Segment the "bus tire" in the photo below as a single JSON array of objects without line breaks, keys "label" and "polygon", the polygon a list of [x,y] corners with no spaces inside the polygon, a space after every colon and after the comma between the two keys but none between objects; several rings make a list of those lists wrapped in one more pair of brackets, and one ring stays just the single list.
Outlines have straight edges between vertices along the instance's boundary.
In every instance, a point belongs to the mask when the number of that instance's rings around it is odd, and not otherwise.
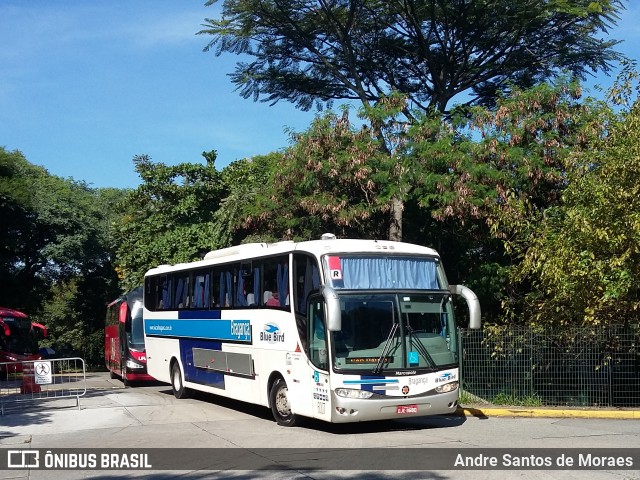
[{"label": "bus tire", "polygon": [[278,425],[290,427],[295,426],[298,422],[298,418],[291,410],[290,403],[288,397],[288,389],[285,381],[281,378],[277,378],[271,386],[269,397],[272,413]]},{"label": "bus tire", "polygon": [[188,392],[184,385],[182,376],[178,362],[175,362],[171,369],[171,381],[172,389],[174,396],[178,399],[183,399],[188,397]]}]

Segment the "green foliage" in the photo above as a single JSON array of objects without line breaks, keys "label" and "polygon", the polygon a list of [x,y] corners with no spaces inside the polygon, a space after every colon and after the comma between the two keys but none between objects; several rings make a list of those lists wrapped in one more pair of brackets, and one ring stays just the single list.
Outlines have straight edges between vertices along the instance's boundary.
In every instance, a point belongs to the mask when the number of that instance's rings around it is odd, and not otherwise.
[{"label": "green foliage", "polygon": [[[454,217],[463,220],[483,218],[489,222],[494,234],[509,237],[518,220],[557,203],[566,183],[565,175],[572,154],[579,150],[590,148],[606,134],[608,117],[604,106],[589,100],[581,101],[581,85],[562,80],[554,85],[543,84],[527,90],[515,89],[510,95],[499,98],[496,109],[475,107],[467,118],[460,118],[455,134],[450,135],[437,155],[433,153],[432,138],[426,135],[420,135],[415,150],[425,156],[422,150],[426,142],[427,152],[435,161],[428,158],[427,170],[432,172],[427,179],[422,203],[437,202],[438,208],[434,213],[439,218]],[[446,142],[451,146],[447,151]]]},{"label": "green foliage", "polygon": [[[581,167],[575,160],[578,152],[595,149],[606,135],[612,113],[603,103],[580,99],[581,89],[577,83],[560,80],[554,85],[545,84],[526,90],[514,89],[511,93],[500,98],[495,109],[476,107],[446,119],[439,116],[426,117],[415,123],[409,131],[409,153],[414,159],[412,163],[422,169],[422,180],[415,189],[420,205],[446,225],[456,224],[466,238],[450,243],[463,266],[462,280],[480,295],[488,319],[496,320],[508,312],[511,320],[523,321],[523,295],[531,289],[526,279],[512,275],[538,226],[540,219],[550,207],[557,206],[567,185],[567,172]],[[444,251],[445,262],[450,254]]]},{"label": "green foliage", "polygon": [[536,395],[528,396],[519,396],[509,393],[501,392],[497,394],[490,400],[492,404],[499,405],[515,406],[530,407],[539,407],[543,405],[543,401],[540,397]]},{"label": "green foliage", "polygon": [[563,69],[580,78],[595,70],[609,71],[612,64],[623,57],[612,49],[618,42],[601,39],[602,33],[615,23],[623,6],[620,0],[589,0],[530,2],[495,0],[478,0],[471,2],[448,0],[342,0],[331,2],[304,0],[293,2],[245,0],[209,0],[207,6],[222,2],[222,16],[217,19],[206,19],[205,28],[199,33],[213,38],[204,50],[242,55],[244,60],[238,63],[232,79],[243,97],[275,103],[284,99],[304,110],[336,99],[356,100],[366,107],[395,91],[406,95],[412,106],[426,112],[432,109],[445,111],[449,102],[460,93],[468,93],[471,103],[492,104],[497,92],[513,84],[526,88],[557,75]]},{"label": "green foliage", "polygon": [[[410,201],[412,166],[395,153],[403,148],[402,117],[407,124],[416,123],[417,116],[446,111],[451,101],[464,95],[469,105],[494,105],[498,91],[509,91],[515,86],[526,88],[555,77],[564,70],[581,79],[590,71],[607,70],[624,57],[613,50],[617,42],[600,40],[597,36],[615,22],[622,5],[621,0],[530,2],[484,0],[469,2],[447,0],[413,1],[347,0],[332,2],[305,0],[294,2],[244,0],[223,0],[221,18],[208,20],[200,34],[213,37],[204,50],[241,55],[250,60],[238,63],[232,79],[243,97],[275,103],[284,99],[307,111],[315,104],[319,109],[335,100],[357,101],[364,111],[380,150],[388,155],[372,154],[366,165],[372,164],[372,171],[387,172],[394,181],[385,181],[385,192],[376,192],[376,201],[386,199],[388,238],[402,241],[405,202]],[[290,233],[287,225],[278,226],[279,235],[305,235],[324,226],[329,219],[338,226],[351,228],[379,207],[375,206],[356,212],[352,203],[340,197],[348,211],[323,215],[322,210],[335,207],[333,191],[310,201],[300,212],[322,215],[314,225],[297,225],[292,216]],[[209,0],[206,5],[217,4],[219,0]],[[377,163],[395,163],[380,168]],[[271,207],[281,209],[275,200]]]},{"label": "green foliage", "polygon": [[105,302],[118,292],[108,237],[108,223],[115,190],[103,191],[90,189],[84,183],[52,176],[44,168],[31,165],[20,152],[10,152],[0,149],[0,204],[4,228],[0,243],[0,265],[3,287],[0,291],[0,305],[12,307],[24,311],[49,328],[48,344],[63,353],[85,354],[86,361],[96,364],[100,362],[101,351],[89,347],[90,339],[103,334]]},{"label": "green foliage", "polygon": [[294,142],[279,157],[272,168],[268,184],[256,196],[253,202],[244,210],[245,226],[259,235],[275,238],[313,239],[325,232],[333,232],[340,236],[366,236],[384,238],[388,227],[388,215],[391,199],[398,185],[397,159],[385,152],[369,127],[365,126],[358,128],[352,126],[346,109],[340,117],[332,111],[318,117],[307,131],[292,136]]},{"label": "green foliage", "polygon": [[[637,275],[640,270],[640,125],[640,103],[636,94],[635,103],[618,114],[618,118],[609,125],[608,135],[596,148],[577,151],[573,157],[574,165],[567,178],[567,186],[560,204],[546,211],[528,243],[522,247],[524,259],[518,274],[533,283],[533,289],[526,295],[529,318],[537,323],[578,324],[592,325],[623,322],[636,323],[640,320],[640,290],[637,284]],[[628,89],[637,79],[637,74],[631,73],[613,88],[620,92],[622,82]],[[622,97],[630,98],[627,92]]]},{"label": "green foliage", "polygon": [[[80,281],[74,278],[68,281],[57,283],[51,288],[50,299],[44,303],[42,312],[38,314],[37,319],[48,327],[48,337],[41,342],[41,346],[48,346],[53,348],[58,358],[78,356],[82,357],[90,368],[104,365],[104,324],[106,299],[116,296],[111,294],[116,287],[115,283],[110,286],[94,282]],[[97,299],[94,305],[90,305],[92,299]],[[97,286],[96,291],[92,291],[92,285]]]},{"label": "green foliage", "polygon": [[260,232],[248,227],[245,221],[245,215],[255,215],[257,211],[255,207],[256,199],[261,196],[269,185],[270,176],[276,167],[281,155],[276,153],[263,156],[258,156],[233,162],[223,169],[221,175],[228,194],[220,203],[220,208],[214,213],[214,237],[218,240],[216,248],[221,248],[241,243],[252,242],[268,242],[278,240],[270,231],[261,236]]},{"label": "green foliage", "polygon": [[3,175],[0,179],[3,220],[6,228],[2,242],[2,270],[9,284],[0,294],[0,303],[13,305],[31,312],[40,305],[51,285],[75,276],[87,275],[100,269],[109,259],[104,247],[106,228],[96,191],[90,189],[83,183],[52,176],[43,168],[31,165],[18,151],[10,153],[0,150]]},{"label": "green foliage", "polygon": [[82,349],[85,331],[80,313],[76,307],[76,299],[79,294],[77,281],[72,279],[67,282],[62,282],[53,286],[51,290],[51,300],[45,303],[42,312],[39,316],[39,320],[47,326],[49,337],[44,343],[52,347],[60,354],[66,355]]},{"label": "green foliage", "polygon": [[145,272],[150,268],[162,264],[192,261],[200,258],[202,254],[221,245],[218,236],[221,232],[214,227],[214,215],[226,193],[220,174],[215,167],[215,152],[205,153],[206,165],[183,163],[173,166],[152,162],[148,156],[142,155],[134,158],[136,169],[143,182],[138,188],[128,193],[119,207],[120,218],[112,229],[112,235],[117,248],[117,267],[124,290],[132,289],[141,284]]},{"label": "green foliage", "polygon": [[34,216],[32,202],[35,193],[31,179],[40,173],[40,169],[29,164],[19,151],[9,152],[0,147],[0,216],[2,220],[4,232],[1,237],[0,260],[0,276],[3,280],[3,287],[0,291],[0,304],[25,309],[30,306],[26,295],[20,295],[21,290],[33,291],[36,287],[36,280],[30,271],[37,258],[37,249],[32,248],[31,244],[27,242],[29,234],[34,228]]}]

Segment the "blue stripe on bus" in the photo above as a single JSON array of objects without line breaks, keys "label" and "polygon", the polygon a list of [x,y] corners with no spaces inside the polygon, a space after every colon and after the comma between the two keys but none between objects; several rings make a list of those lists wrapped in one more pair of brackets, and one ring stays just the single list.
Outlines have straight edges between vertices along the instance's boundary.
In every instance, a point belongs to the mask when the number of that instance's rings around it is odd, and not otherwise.
[{"label": "blue stripe on bus", "polygon": [[[387,384],[394,384],[400,381],[397,379],[387,379],[383,376],[368,376],[362,375],[360,380],[346,380],[345,383],[349,382],[355,384],[360,384],[362,390],[374,392],[375,387],[383,386]],[[376,390],[376,394],[385,394],[380,392]]]},{"label": "blue stripe on bus", "polygon": [[145,334],[151,336],[187,338],[196,338],[251,343],[252,339],[250,320],[226,320],[214,319],[209,317],[198,319],[145,319],[144,324]]},{"label": "blue stripe on bus", "polygon": [[209,310],[211,311],[203,310],[179,310],[178,313],[178,319],[221,319],[221,310]]},{"label": "blue stripe on bus", "polygon": [[193,349],[196,348],[221,351],[222,342],[217,341],[192,339],[180,339],[180,353],[185,375],[185,380],[190,382],[197,383],[225,390],[225,377],[224,373],[212,371],[202,368],[196,368],[193,356]]},{"label": "blue stripe on bus", "polygon": [[344,380],[343,383],[346,384],[380,384],[399,383],[399,379],[393,379],[385,380],[384,378],[381,378],[377,379],[371,379],[349,380]]}]

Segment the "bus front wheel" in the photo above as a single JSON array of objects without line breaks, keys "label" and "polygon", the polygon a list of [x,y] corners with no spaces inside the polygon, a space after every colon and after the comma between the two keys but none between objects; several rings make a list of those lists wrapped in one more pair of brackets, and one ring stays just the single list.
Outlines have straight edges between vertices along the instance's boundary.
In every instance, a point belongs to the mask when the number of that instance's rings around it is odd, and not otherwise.
[{"label": "bus front wheel", "polygon": [[298,418],[291,410],[290,403],[288,397],[288,389],[286,383],[282,378],[277,378],[270,389],[270,404],[273,415],[277,423],[282,426],[294,426],[298,423]]},{"label": "bus front wheel", "polygon": [[178,399],[188,398],[188,392],[184,385],[183,381],[182,376],[178,362],[175,362],[172,367],[171,372],[171,381],[172,389],[174,396]]}]

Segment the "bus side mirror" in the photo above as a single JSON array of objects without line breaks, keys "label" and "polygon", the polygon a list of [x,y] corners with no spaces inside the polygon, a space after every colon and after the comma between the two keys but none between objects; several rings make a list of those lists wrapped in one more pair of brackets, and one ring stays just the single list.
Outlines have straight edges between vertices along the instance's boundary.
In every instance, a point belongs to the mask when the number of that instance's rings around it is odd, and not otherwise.
[{"label": "bus side mirror", "polygon": [[451,293],[461,295],[467,303],[469,311],[469,328],[474,329],[479,329],[481,326],[481,313],[479,300],[474,292],[470,289],[462,285],[450,285],[449,288]]},{"label": "bus side mirror", "polygon": [[334,289],[325,285],[322,289],[322,294],[325,300],[326,308],[327,327],[329,331],[339,331],[342,329],[341,324],[341,310],[340,301]]},{"label": "bus side mirror", "polygon": [[126,323],[127,318],[128,314],[128,305],[126,301],[123,301],[120,306],[119,309],[119,315],[118,319],[120,323]]},{"label": "bus side mirror", "polygon": [[34,332],[38,340],[41,340],[47,337],[48,333],[47,329],[44,325],[34,322],[33,321],[32,326],[34,328]]},{"label": "bus side mirror", "polygon": [[10,328],[9,327],[4,321],[0,320],[0,327],[2,327],[3,331],[5,336],[10,336],[11,332]]}]

